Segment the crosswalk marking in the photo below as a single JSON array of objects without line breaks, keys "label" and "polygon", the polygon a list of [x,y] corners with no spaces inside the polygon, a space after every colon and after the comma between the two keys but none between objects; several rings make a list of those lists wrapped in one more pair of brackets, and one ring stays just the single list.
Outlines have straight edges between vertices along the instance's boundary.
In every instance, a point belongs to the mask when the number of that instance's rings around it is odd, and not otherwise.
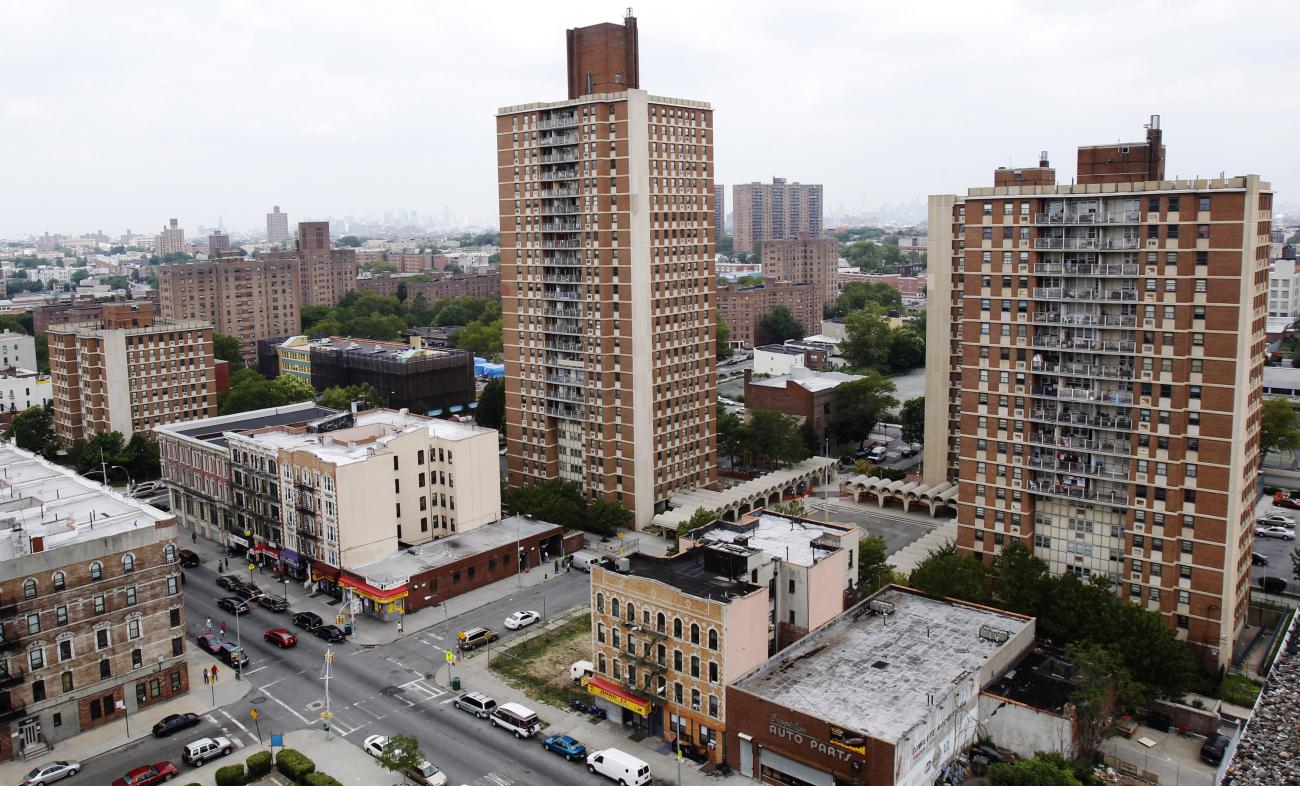
[{"label": "crosswalk marking", "polygon": [[513,780],[497,773],[489,773],[484,776],[484,778],[499,786],[510,786],[513,784]]},{"label": "crosswalk marking", "polygon": [[410,691],[422,694],[424,695],[416,701],[420,703],[441,697],[447,692],[439,687],[431,685],[422,677],[399,686],[404,690]]}]

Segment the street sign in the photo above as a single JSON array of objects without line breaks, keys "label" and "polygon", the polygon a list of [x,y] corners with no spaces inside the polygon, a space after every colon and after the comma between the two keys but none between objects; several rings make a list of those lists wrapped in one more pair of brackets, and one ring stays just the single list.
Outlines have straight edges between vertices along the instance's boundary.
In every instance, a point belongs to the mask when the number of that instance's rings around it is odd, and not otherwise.
[{"label": "street sign", "polygon": [[283,739],[282,735],[271,735],[271,745],[275,747],[283,747]]},{"label": "street sign", "polygon": [[256,708],[254,708],[250,710],[250,715],[252,719],[256,720],[258,717],[258,712]]},{"label": "street sign", "polygon": [[448,650],[449,651],[445,651],[445,658],[446,662],[451,663],[455,663],[455,656],[453,652]]}]

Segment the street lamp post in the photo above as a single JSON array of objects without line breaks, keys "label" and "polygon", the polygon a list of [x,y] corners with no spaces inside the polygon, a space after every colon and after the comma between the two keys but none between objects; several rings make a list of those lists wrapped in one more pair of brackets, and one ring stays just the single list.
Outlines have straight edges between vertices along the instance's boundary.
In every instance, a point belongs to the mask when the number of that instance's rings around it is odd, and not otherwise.
[{"label": "street lamp post", "polygon": [[248,605],[252,601],[249,599],[235,607],[235,616],[237,639],[237,650],[241,656],[236,661],[236,680],[242,680],[242,665],[244,661],[242,650],[242,640],[240,630],[240,610]]}]

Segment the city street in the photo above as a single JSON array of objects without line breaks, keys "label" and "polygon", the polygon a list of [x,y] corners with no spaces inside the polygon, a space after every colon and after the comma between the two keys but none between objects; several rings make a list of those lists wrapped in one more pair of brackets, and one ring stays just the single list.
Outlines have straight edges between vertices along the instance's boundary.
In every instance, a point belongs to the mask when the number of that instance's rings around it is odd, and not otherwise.
[{"label": "city street", "polygon": [[[506,630],[501,623],[513,610],[532,609],[552,616],[589,601],[589,576],[575,571],[538,586],[525,588],[520,598],[508,597],[387,645],[359,647],[347,642],[332,647],[336,655],[329,687],[334,733],[356,746],[369,734],[415,734],[428,758],[447,773],[451,783],[479,786],[600,782],[576,765],[544,751],[535,741],[521,742],[450,705],[455,695],[448,690],[444,653],[459,630],[476,625],[489,626],[507,641],[521,633]],[[240,620],[239,629],[250,663],[244,678],[254,685],[247,698],[231,706],[206,713],[202,725],[165,739],[145,739],[86,762],[79,782],[106,783],[139,764],[170,760],[184,771],[179,755],[186,742],[220,733],[242,748],[257,743],[258,727],[264,741],[271,733],[311,727],[322,729],[325,687],[321,674],[326,646],[322,640],[289,625],[291,613],[275,614],[257,606]],[[190,656],[201,662],[216,662],[194,645],[193,639],[209,616],[215,627],[226,621],[228,640],[236,637],[234,616],[218,609],[215,602],[225,593],[215,586],[216,574],[205,566],[187,571],[186,615]],[[286,626],[300,638],[297,646],[283,651],[262,640],[264,630]],[[235,679],[232,669],[219,664],[220,679]],[[192,692],[208,690],[207,685],[191,685]],[[260,715],[255,724],[249,713],[255,707]]]}]

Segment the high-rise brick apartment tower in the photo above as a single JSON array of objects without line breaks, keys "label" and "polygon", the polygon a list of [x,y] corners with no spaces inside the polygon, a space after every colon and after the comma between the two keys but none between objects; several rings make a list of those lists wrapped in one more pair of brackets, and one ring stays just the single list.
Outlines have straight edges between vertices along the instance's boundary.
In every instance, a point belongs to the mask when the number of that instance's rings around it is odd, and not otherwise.
[{"label": "high-rise brick apartment tower", "polygon": [[329,223],[325,221],[299,222],[297,226],[297,250],[265,252],[258,256],[259,260],[279,262],[297,260],[300,266],[301,306],[323,305],[332,307],[346,294],[356,288],[357,267],[355,250],[350,248],[336,249],[331,248]]},{"label": "high-rise brick apartment tower", "polygon": [[629,16],[624,25],[604,24],[569,31],[568,101],[503,107],[497,117],[509,483],[514,487],[557,477],[578,484],[589,498],[616,500],[632,510],[640,527],[670,495],[715,481],[716,390],[713,303],[713,116],[708,103],[649,95],[638,87],[636,20]]},{"label": "high-rise brick apartment tower", "polygon": [[806,233],[802,233],[792,239],[770,240],[762,243],[761,256],[763,275],[767,280],[781,280],[811,285],[814,299],[815,320],[804,326],[810,334],[817,331],[826,305],[834,302],[838,294],[837,270],[839,251],[839,242],[830,238],[815,238]]},{"label": "high-rise brick apartment tower", "polygon": [[794,238],[804,233],[813,238],[819,238],[823,231],[823,186],[814,184],[789,183],[783,178],[774,178],[771,184],[755,183],[733,185],[733,221],[734,252],[753,253],[755,241],[761,243],[769,240]]},{"label": "high-rise brick apartment tower", "polygon": [[1108,577],[1123,597],[1164,614],[1205,665],[1226,665],[1245,620],[1256,486],[1272,192],[1257,176],[1188,180],[1166,180],[1164,148],[1157,115],[1142,142],[1080,148],[1076,184],[1059,186],[1044,154],[1037,167],[997,170],[993,187],[971,188],[965,196],[931,196],[929,206],[928,355],[925,482],[958,484],[958,548],[988,561],[1009,543],[1025,543],[1055,571]]}]

